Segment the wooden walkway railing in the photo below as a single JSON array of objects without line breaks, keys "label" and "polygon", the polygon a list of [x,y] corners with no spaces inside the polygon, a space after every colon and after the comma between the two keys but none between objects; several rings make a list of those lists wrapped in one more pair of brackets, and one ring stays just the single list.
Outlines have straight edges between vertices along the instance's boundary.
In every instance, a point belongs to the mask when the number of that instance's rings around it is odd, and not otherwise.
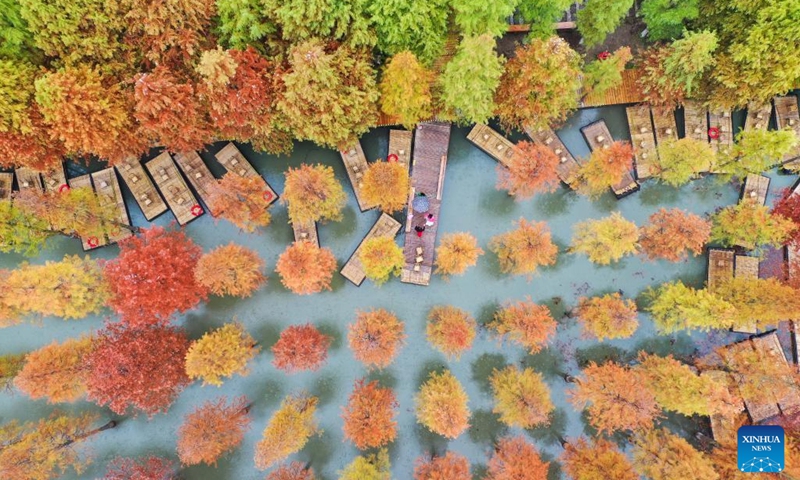
[{"label": "wooden walkway railing", "polygon": [[138,158],[129,158],[124,162],[115,166],[121,177],[133,194],[134,199],[147,220],[151,221],[168,210],[168,208],[166,204],[143,167]]},{"label": "wooden walkway railing", "polygon": [[386,237],[394,238],[401,228],[401,224],[386,213],[382,213],[340,271],[340,274],[357,286],[361,285],[366,277],[362,264],[359,258],[359,254],[364,244],[369,240],[373,238]]}]

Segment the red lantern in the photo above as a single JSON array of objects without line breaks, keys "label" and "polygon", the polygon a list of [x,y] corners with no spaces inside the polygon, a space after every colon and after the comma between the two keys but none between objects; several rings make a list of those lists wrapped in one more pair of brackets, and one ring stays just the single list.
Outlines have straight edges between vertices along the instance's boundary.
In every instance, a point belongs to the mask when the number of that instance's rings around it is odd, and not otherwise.
[{"label": "red lantern", "polygon": [[710,139],[719,139],[721,134],[720,128],[716,127],[710,127],[708,131],[708,135]]},{"label": "red lantern", "polygon": [[68,184],[61,184],[59,187],[58,191],[61,193],[71,190]]},{"label": "red lantern", "polygon": [[393,153],[387,156],[387,161],[390,162],[397,162],[398,160],[398,155],[397,155]]},{"label": "red lantern", "polygon": [[611,56],[610,52],[606,51],[603,51],[597,54],[597,59],[602,61],[606,60],[611,57]]},{"label": "red lantern", "polygon": [[196,204],[191,208],[191,212],[195,217],[199,216],[203,214],[203,210],[201,206]]},{"label": "red lantern", "polygon": [[265,191],[263,194],[263,199],[268,202],[269,202],[272,200],[273,196],[272,192],[268,191]]},{"label": "red lantern", "polygon": [[92,248],[94,248],[98,246],[99,245],[99,241],[97,237],[93,236],[92,236],[87,239],[87,245]]}]

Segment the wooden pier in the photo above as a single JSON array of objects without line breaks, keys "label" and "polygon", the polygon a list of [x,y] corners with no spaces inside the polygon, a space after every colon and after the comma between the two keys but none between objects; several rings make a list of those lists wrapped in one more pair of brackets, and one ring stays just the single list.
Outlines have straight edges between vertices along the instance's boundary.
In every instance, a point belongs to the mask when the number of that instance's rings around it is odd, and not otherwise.
[{"label": "wooden pier", "polygon": [[722,110],[717,111],[709,111],[708,117],[709,119],[709,130],[716,128],[719,132],[719,137],[715,140],[709,136],[709,141],[715,151],[723,151],[733,144],[733,125],[730,111]]},{"label": "wooden pier", "polygon": [[276,192],[254,168],[251,163],[247,160],[233,142],[226,144],[226,146],[214,155],[217,161],[225,167],[227,171],[235,173],[243,177],[248,177],[259,178],[264,183],[265,189],[265,197],[270,205],[279,199]]},{"label": "wooden pier", "polygon": [[508,166],[508,162],[516,155],[522,155],[516,145],[498,132],[486,125],[480,124],[476,124],[467,136],[467,139],[504,166]]},{"label": "wooden pier", "polygon": [[110,204],[115,206],[118,212],[116,220],[120,225],[107,225],[106,230],[109,242],[114,243],[118,242],[133,235],[132,230],[124,227],[126,225],[130,227],[131,223],[116,174],[114,168],[112,167],[91,174],[91,176],[98,198],[105,203]]},{"label": "wooden pier", "polygon": [[641,179],[645,179],[653,175],[653,163],[657,156],[655,136],[651,122],[650,110],[648,106],[642,105],[626,107],[626,114],[628,122],[634,154],[636,178]]},{"label": "wooden pier", "polygon": [[312,221],[305,223],[292,223],[292,227],[295,239],[295,241],[308,241],[320,246],[318,235],[317,223]]},{"label": "wooden pier", "polygon": [[214,189],[218,187],[218,182],[197,152],[193,151],[192,152],[174,155],[174,160],[187,178],[197,194],[213,216],[218,216],[220,212],[209,200]]},{"label": "wooden pier", "polygon": [[384,237],[394,238],[400,230],[402,225],[396,220],[386,213],[382,213],[375,223],[350,257],[340,271],[340,274],[357,286],[361,285],[366,277],[362,264],[359,258],[359,254],[364,244],[370,239]]},{"label": "wooden pier", "polygon": [[712,294],[716,287],[724,283],[729,281],[733,278],[734,272],[735,255],[733,250],[728,249],[708,248],[708,265],[707,288]]},{"label": "wooden pier", "polygon": [[15,171],[19,190],[25,190],[35,188],[40,191],[44,191],[42,180],[39,172],[26,167],[18,167]]},{"label": "wooden pier", "polygon": [[366,158],[359,141],[356,144],[340,152],[341,157],[356,198],[360,211],[363,212],[374,208],[378,205],[367,203],[361,196],[361,190],[363,183],[363,177],[369,167]]},{"label": "wooden pier", "polygon": [[68,186],[63,164],[59,163],[58,165],[47,171],[41,172],[41,174],[45,191],[50,192],[56,192],[60,191]]},{"label": "wooden pier", "polygon": [[708,128],[707,109],[698,102],[690,100],[686,100],[683,105],[684,109],[685,135],[687,137],[706,142],[708,141]]},{"label": "wooden pier", "polygon": [[[607,126],[603,120],[599,120],[581,128],[581,131],[592,151],[610,147],[613,140]],[[623,178],[616,184],[610,188],[618,200],[639,190],[639,185],[634,178],[632,172],[625,172]]]},{"label": "wooden pier", "polygon": [[[83,251],[87,251],[107,245],[106,237],[103,235],[81,238]],[[73,189],[80,188],[87,188],[93,191],[91,176],[86,174],[81,176],[72,178],[68,180],[69,187]]]},{"label": "wooden pier", "polygon": [[[440,210],[446,167],[451,125],[444,123],[421,123],[416,129],[412,164],[411,187],[408,206],[409,217],[406,224],[404,249],[405,265],[401,274],[401,282],[422,285],[429,285],[434,262],[434,250],[437,232],[440,221]],[[412,205],[416,194],[425,194],[430,204],[429,212],[414,212]],[[433,226],[426,227],[420,238],[412,227],[424,225],[426,215],[430,213],[437,219]]]},{"label": "wooden pier", "polygon": [[168,207],[154,185],[137,158],[130,158],[115,167],[123,180],[131,191],[133,196],[144,216],[149,221],[151,221],[163,213],[167,211]]},{"label": "wooden pier", "polygon": [[772,109],[772,106],[768,104],[758,104],[751,101],[748,105],[744,128],[746,130],[767,130]]},{"label": "wooden pier", "polygon": [[534,131],[531,127],[525,127],[524,130],[528,137],[534,142],[549,147],[559,159],[559,163],[557,167],[557,173],[561,181],[568,186],[572,187],[576,183],[580,165],[573,155],[569,151],[554,131],[551,129],[540,128]]},{"label": "wooden pier", "polygon": [[677,140],[678,138],[678,132],[674,110],[660,107],[656,108],[651,108],[652,117],[655,130],[656,141],[660,144],[670,139]]},{"label": "wooden pier", "polygon": [[0,172],[0,200],[6,200],[10,199],[12,194],[13,180],[14,176],[13,173],[7,172]]},{"label": "wooden pier", "polygon": [[[743,255],[735,255],[734,268],[734,278],[758,279],[759,275],[759,270],[760,262],[759,258]],[[734,325],[731,330],[734,332],[741,333],[753,334],[757,333],[757,328],[755,322],[753,321],[744,325]]]},{"label": "wooden pier", "polygon": [[406,130],[391,129],[389,132],[389,143],[387,156],[387,160],[392,155],[396,156],[398,162],[408,168],[410,165],[410,160],[413,132]]},{"label": "wooden pier", "polygon": [[755,202],[760,205],[765,205],[770,183],[770,178],[762,175],[748,174],[744,183],[740,201],[750,200]]},{"label": "wooden pier", "polygon": [[[798,112],[798,98],[792,95],[781,97],[774,97],[774,101],[776,114],[776,123],[778,129],[788,128],[793,130],[796,136],[800,139],[800,112]],[[783,158],[784,168],[796,171],[800,169],[800,143],[797,147]]]},{"label": "wooden pier", "polygon": [[203,209],[199,204],[182,177],[169,152],[164,152],[155,158],[149,161],[145,165],[165,199],[175,217],[180,225],[186,224],[204,213]]}]

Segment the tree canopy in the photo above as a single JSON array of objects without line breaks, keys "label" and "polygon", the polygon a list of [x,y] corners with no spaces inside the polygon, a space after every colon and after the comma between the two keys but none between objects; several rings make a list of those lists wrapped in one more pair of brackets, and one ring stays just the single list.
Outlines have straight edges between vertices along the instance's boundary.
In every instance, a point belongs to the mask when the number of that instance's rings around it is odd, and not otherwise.
[{"label": "tree canopy", "polygon": [[455,55],[447,64],[439,80],[442,89],[441,99],[445,107],[452,110],[459,121],[466,124],[477,123],[486,123],[494,114],[495,107],[494,98],[503,70],[504,60],[495,53],[495,40],[487,34],[477,36],[465,37],[461,42]]}]

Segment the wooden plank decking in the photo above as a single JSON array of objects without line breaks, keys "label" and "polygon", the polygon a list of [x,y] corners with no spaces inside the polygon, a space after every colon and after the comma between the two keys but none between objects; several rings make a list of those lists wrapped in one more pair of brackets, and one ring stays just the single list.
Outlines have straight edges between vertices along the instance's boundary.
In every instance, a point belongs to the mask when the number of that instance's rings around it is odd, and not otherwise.
[{"label": "wooden plank decking", "polygon": [[772,109],[772,106],[768,104],[764,105],[751,102],[748,105],[744,128],[746,130],[767,130]]},{"label": "wooden plank decking", "polygon": [[122,226],[123,225],[131,226],[131,223],[116,174],[113,166],[91,174],[92,179],[98,198],[107,203],[115,205],[118,211],[117,220],[122,225],[106,225],[106,230],[109,242],[114,243],[118,242],[133,235],[131,230]]},{"label": "wooden plank decking", "polygon": [[[408,211],[410,215],[406,224],[404,249],[405,265],[401,274],[401,282],[422,285],[429,285],[434,261],[434,250],[439,221],[440,210],[446,166],[451,125],[442,123],[423,123],[418,126],[415,134],[411,181],[412,188],[409,197]],[[425,213],[414,212],[412,206],[414,195],[423,192],[430,201],[430,210]],[[425,224],[425,217],[429,212],[437,218],[435,224],[426,228],[419,238],[411,227]],[[416,260],[421,256],[421,261]],[[420,254],[418,248],[422,249]]]},{"label": "wooden plank decking", "polygon": [[296,241],[308,241],[320,246],[318,235],[317,222],[309,222],[307,223],[292,223],[293,233]]},{"label": "wooden plank decking", "polygon": [[413,132],[406,130],[391,129],[389,132],[389,144],[388,148],[387,159],[392,155],[397,155],[397,161],[408,168],[410,165],[410,160]]},{"label": "wooden plank decking", "polygon": [[765,205],[770,183],[770,178],[762,175],[748,174],[744,183],[740,201],[750,200],[756,202],[760,205]]},{"label": "wooden plank decking", "polygon": [[44,190],[42,180],[39,172],[26,167],[20,167],[15,170],[19,190],[24,190],[32,188],[36,188],[43,192]]},{"label": "wooden plank decking", "polygon": [[68,185],[64,170],[63,164],[59,164],[59,165],[47,171],[41,172],[41,174],[45,191],[50,192],[57,192],[64,188]]},{"label": "wooden plank decking", "polygon": [[[604,120],[599,120],[581,128],[581,132],[592,150],[607,148],[611,145],[613,139]],[[638,190],[640,185],[635,181],[631,172],[626,172],[621,181],[610,188],[618,200]]]},{"label": "wooden plank decking", "polygon": [[652,117],[655,130],[656,139],[659,144],[669,139],[678,140],[678,133],[675,115],[673,109],[659,108],[651,108]]},{"label": "wooden plank decking", "polygon": [[593,93],[586,96],[580,103],[580,107],[590,107],[631,103],[642,103],[644,99],[637,84],[637,80],[640,75],[637,69],[622,70],[622,81],[620,85],[609,89],[601,94]]},{"label": "wooden plank decking", "polygon": [[719,285],[732,279],[734,274],[734,251],[727,249],[708,248],[708,265],[707,288],[711,293]]},{"label": "wooden plank decking", "polygon": [[[757,279],[759,275],[759,267],[760,263],[758,258],[744,255],[735,255],[734,266],[734,277],[738,278]],[[734,325],[732,328],[732,332],[753,334],[757,333],[757,328],[754,321],[743,325]]]},{"label": "wooden plank decking", "polygon": [[720,133],[718,139],[711,139],[709,136],[709,141],[715,151],[723,151],[733,144],[733,125],[730,111],[722,110],[717,111],[709,111],[708,117],[709,119],[709,129],[717,127]]},{"label": "wooden plank decking", "polygon": [[487,125],[481,124],[476,124],[467,136],[467,139],[504,166],[507,166],[508,162],[516,155],[520,154],[515,144]]},{"label": "wooden plank decking", "polygon": [[375,208],[376,204],[370,204],[365,200],[361,196],[362,179],[369,166],[366,157],[360,144],[360,142],[356,142],[356,144],[344,150],[339,152],[352,187],[360,210],[363,212]]},{"label": "wooden plank decking", "polygon": [[708,128],[707,109],[698,102],[690,100],[684,101],[685,136],[691,138],[705,142],[708,141]]},{"label": "wooden plank decking", "polygon": [[219,184],[207,166],[197,152],[193,151],[188,153],[179,153],[174,155],[174,159],[178,166],[182,171],[196,192],[213,216],[219,215],[220,211],[209,200],[214,189]]},{"label": "wooden plank decking", "polygon": [[[796,136],[800,139],[800,113],[798,110],[798,98],[793,95],[781,97],[774,97],[774,102],[776,114],[776,123],[778,129],[788,128],[793,130]],[[795,149],[783,158],[784,167],[795,171],[800,170],[800,143]]]},{"label": "wooden plank decking", "polygon": [[654,130],[651,123],[650,108],[644,105],[626,107],[626,114],[629,126],[634,154],[636,177],[639,179],[644,179],[653,175],[653,163],[657,155]]},{"label": "wooden plank decking", "polygon": [[554,131],[551,129],[540,128],[534,131],[531,127],[524,127],[525,132],[532,141],[550,148],[559,158],[559,164],[557,167],[557,173],[561,181],[569,186],[573,186],[577,180],[578,173],[580,165],[573,155],[569,151]]},{"label": "wooden plank decking", "polygon": [[180,225],[184,225],[204,213],[202,207],[198,204],[197,200],[188,187],[171,156],[168,152],[164,152],[155,158],[149,161],[145,165],[165,199],[175,217]]},{"label": "wooden plank decking", "polygon": [[366,277],[359,256],[360,250],[367,241],[373,238],[386,237],[394,238],[400,230],[402,225],[396,220],[387,214],[382,213],[340,271],[341,275],[357,286],[361,285]]},{"label": "wooden plank decking", "polygon": [[[107,245],[107,242],[104,236],[81,238],[83,251],[87,251]],[[68,180],[68,185],[72,188],[87,188],[93,191],[91,176],[88,174],[72,178]]]},{"label": "wooden plank decking", "polygon": [[131,191],[135,200],[140,208],[145,218],[150,221],[167,211],[168,207],[154,185],[152,181],[137,158],[131,158],[117,165],[116,168],[121,177]]},{"label": "wooden plank decking", "polygon": [[276,192],[254,168],[251,163],[247,160],[233,142],[226,144],[226,146],[214,155],[217,161],[225,167],[227,171],[235,173],[243,177],[252,177],[261,179],[266,187],[265,194],[269,200],[270,205],[279,199]]},{"label": "wooden plank decking", "polygon": [[0,175],[0,200],[10,199],[12,194],[13,178],[14,178],[13,173],[7,172],[2,172]]}]

